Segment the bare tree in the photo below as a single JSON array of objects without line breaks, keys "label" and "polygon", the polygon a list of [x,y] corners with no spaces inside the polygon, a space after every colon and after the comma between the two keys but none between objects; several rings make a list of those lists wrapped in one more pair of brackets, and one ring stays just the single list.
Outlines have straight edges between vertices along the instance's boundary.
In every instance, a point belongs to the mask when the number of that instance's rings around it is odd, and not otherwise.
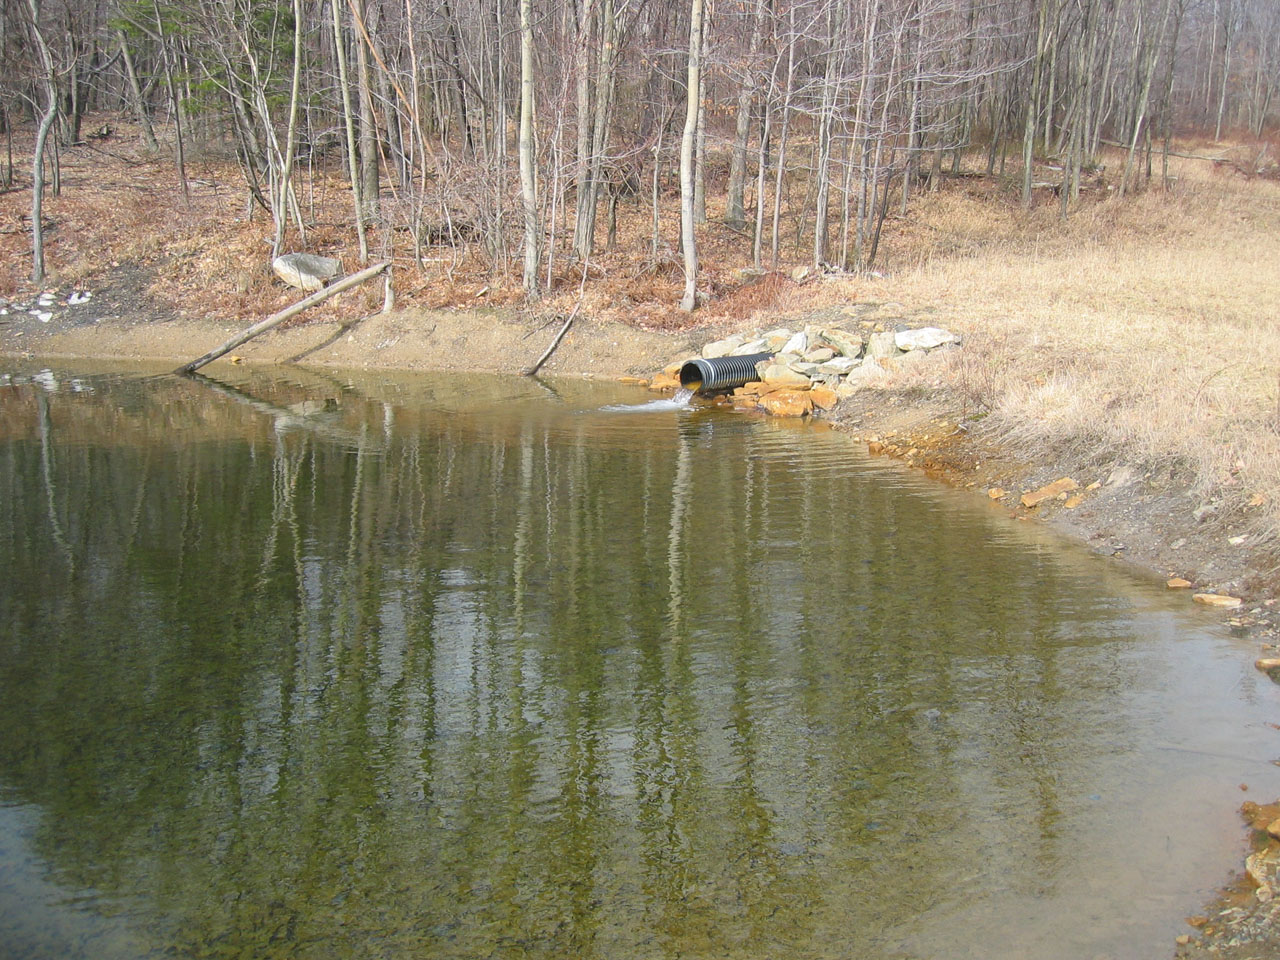
[{"label": "bare tree", "polygon": [[681,311],[690,312],[696,307],[696,290],[698,266],[698,256],[695,232],[695,195],[694,152],[700,107],[703,16],[703,0],[691,0],[686,95],[686,113],[680,155],[681,205],[681,233],[685,274],[685,288],[680,304]]}]

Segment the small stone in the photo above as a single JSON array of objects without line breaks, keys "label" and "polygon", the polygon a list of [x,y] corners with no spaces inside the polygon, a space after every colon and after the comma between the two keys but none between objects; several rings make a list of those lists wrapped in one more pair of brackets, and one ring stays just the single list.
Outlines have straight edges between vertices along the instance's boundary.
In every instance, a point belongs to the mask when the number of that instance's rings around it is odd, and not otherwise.
[{"label": "small stone", "polygon": [[1189,944],[1192,938],[1187,934],[1181,934],[1175,937],[1175,942],[1179,945],[1185,945]]},{"label": "small stone", "polygon": [[1192,587],[1192,583],[1184,578],[1176,577],[1172,577],[1165,582],[1168,589],[1187,589]]},{"label": "small stone", "polygon": [[1085,497],[1077,494],[1066,499],[1064,506],[1065,509],[1075,509],[1083,503]]},{"label": "small stone", "polygon": [[804,361],[812,363],[821,364],[830,360],[836,356],[835,351],[830,348],[824,347],[810,350],[804,354]]},{"label": "small stone", "polygon": [[649,390],[656,392],[664,392],[670,390],[677,390],[680,386],[680,382],[677,376],[664,371],[661,375],[655,376],[649,384]]},{"label": "small stone", "polygon": [[1085,488],[1086,492],[1093,492],[1101,488],[1102,485],[1100,481],[1094,481]]},{"label": "small stone", "polygon": [[1077,481],[1069,477],[1064,477],[1033,492],[1025,494],[1021,497],[1021,503],[1028,508],[1033,508],[1042,502],[1056,497],[1063,492],[1077,491],[1078,487]]},{"label": "small stone", "polygon": [[992,487],[987,490],[988,497],[992,500],[997,500],[1002,499],[1006,496],[1006,492],[1004,489],[996,487]]},{"label": "small stone", "polygon": [[1265,672],[1269,672],[1273,670],[1280,669],[1280,658],[1260,658],[1255,661],[1255,667],[1259,670]]},{"label": "small stone", "polygon": [[1243,544],[1248,540],[1247,536],[1234,536],[1228,538],[1228,543],[1234,546],[1238,546]]},{"label": "small stone", "polygon": [[797,283],[804,283],[813,277],[815,272],[811,265],[801,265],[793,269],[790,275],[792,280]]},{"label": "small stone", "polygon": [[1237,597],[1218,594],[1201,593],[1193,595],[1193,601],[1199,603],[1210,606],[1221,608],[1233,609],[1241,606],[1243,601]]}]

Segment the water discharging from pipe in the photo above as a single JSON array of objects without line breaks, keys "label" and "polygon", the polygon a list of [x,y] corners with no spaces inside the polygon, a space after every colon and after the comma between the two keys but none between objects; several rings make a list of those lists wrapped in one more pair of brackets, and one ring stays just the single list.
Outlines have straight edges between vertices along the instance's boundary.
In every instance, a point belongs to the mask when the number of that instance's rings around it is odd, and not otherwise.
[{"label": "water discharging from pipe", "polygon": [[686,409],[690,407],[694,391],[683,387],[669,398],[656,399],[642,404],[613,404],[604,406],[600,409],[605,412],[624,412],[628,413],[645,412],[653,412]]}]

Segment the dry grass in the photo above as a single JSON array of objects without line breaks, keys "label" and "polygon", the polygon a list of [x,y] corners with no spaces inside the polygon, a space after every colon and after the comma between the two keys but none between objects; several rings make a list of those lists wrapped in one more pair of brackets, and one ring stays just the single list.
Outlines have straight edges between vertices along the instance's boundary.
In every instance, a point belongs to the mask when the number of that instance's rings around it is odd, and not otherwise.
[{"label": "dry grass", "polygon": [[1280,219],[1280,183],[1242,180],[1202,162],[1179,160],[1175,189],[1089,205],[1064,223],[1052,204],[1026,214],[959,194],[928,197],[916,209],[917,229],[937,237],[915,267],[876,284],[881,296],[936,309],[938,318],[969,335],[964,365],[953,370],[956,385],[989,411],[988,428],[1032,457],[1052,456],[1068,462],[1122,463],[1177,472],[1206,500],[1220,500],[1219,516],[1244,511],[1255,519],[1255,536],[1274,552],[1280,547]]}]

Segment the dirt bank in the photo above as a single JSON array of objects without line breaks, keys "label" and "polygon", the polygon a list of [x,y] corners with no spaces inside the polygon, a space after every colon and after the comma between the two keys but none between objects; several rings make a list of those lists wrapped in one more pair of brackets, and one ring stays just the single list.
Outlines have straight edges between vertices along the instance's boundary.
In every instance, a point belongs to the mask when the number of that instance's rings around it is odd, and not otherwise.
[{"label": "dirt bank", "polygon": [[[1247,511],[1223,516],[1174,470],[1158,473],[1128,467],[1121,458],[1058,457],[1026,459],[1007,449],[970,409],[961,381],[968,371],[959,356],[864,389],[824,415],[868,444],[873,452],[898,458],[981,497],[999,500],[1016,522],[1049,523],[1087,542],[1099,554],[1148,567],[1162,577],[1186,579],[1189,604],[1193,592],[1230,594],[1248,601],[1230,613],[1230,624],[1268,639],[1276,636],[1270,605],[1275,580],[1249,546]],[[357,369],[456,370],[520,373],[541,356],[557,334],[563,317],[523,313],[514,309],[403,311],[373,315],[353,322],[334,319],[320,307],[313,317],[271,332],[240,347],[220,363],[296,363]],[[121,269],[85,302],[68,304],[74,291],[59,291],[43,305],[13,301],[0,319],[0,354],[56,358],[110,358],[178,363],[198,355],[242,328],[241,324],[185,317],[147,299],[144,274]],[[735,327],[724,323],[677,332],[652,331],[586,315],[578,317],[541,372],[548,375],[646,379]],[[1069,475],[1080,490],[1029,508],[1020,503],[1022,495]],[[798,326],[831,310],[775,317],[777,323]],[[850,305],[875,320],[878,304]],[[911,312],[899,304],[891,304],[885,314]]]}]

